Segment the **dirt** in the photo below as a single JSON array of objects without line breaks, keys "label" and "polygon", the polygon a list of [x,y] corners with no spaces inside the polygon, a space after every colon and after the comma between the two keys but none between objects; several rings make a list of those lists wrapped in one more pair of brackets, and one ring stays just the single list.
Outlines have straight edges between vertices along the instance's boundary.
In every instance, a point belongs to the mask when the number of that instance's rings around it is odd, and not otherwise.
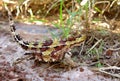
[{"label": "dirt", "polygon": [[[115,50],[115,51],[108,48],[112,48],[117,49],[119,46],[120,39],[120,35],[115,33],[113,33],[110,31],[106,31],[106,33],[100,30],[100,31],[91,30],[89,31],[85,31],[85,32],[87,35],[87,39],[83,46],[83,50],[82,50],[80,54],[78,53],[80,49],[82,49],[82,47],[75,48],[74,50],[78,49],[75,51],[72,53],[75,54],[76,57],[72,56],[75,57],[72,59],[76,58],[78,63],[81,65],[75,68],[68,68],[62,67],[57,63],[49,64],[51,63],[37,63],[33,60],[35,59],[28,60],[30,59],[26,59],[17,64],[14,64],[18,58],[25,57],[25,55],[24,55],[26,51],[21,48],[13,39],[11,34],[9,30],[8,22],[4,22],[0,24],[0,81],[119,81],[120,79],[118,78],[112,77],[108,75],[106,75],[97,71],[95,71],[91,70],[92,67],[96,67],[95,65],[99,62],[100,62],[105,66],[107,66],[107,64],[112,66],[113,65],[120,66],[120,57],[116,58],[114,57],[120,56],[120,50]],[[100,54],[101,54],[98,59],[97,56],[98,55],[92,54],[91,49],[87,54],[86,51],[87,51],[97,42],[98,42],[99,39],[103,39],[101,40],[104,41],[103,50]],[[23,33],[24,29],[25,30],[27,31],[28,30],[24,28],[27,26],[29,27],[27,28],[31,30],[33,29],[29,28],[30,25],[24,25],[26,24],[21,23],[17,24],[19,30],[19,27]],[[42,27],[38,27],[43,31],[43,29],[46,31],[41,34],[44,35],[44,34],[48,35],[50,34],[46,34],[47,28],[41,26]],[[100,48],[100,44],[98,44],[98,45],[93,48]],[[24,34],[23,35],[23,37],[27,37]],[[33,25],[31,25],[31,26],[35,26]],[[23,30],[22,28],[23,26]]]}]

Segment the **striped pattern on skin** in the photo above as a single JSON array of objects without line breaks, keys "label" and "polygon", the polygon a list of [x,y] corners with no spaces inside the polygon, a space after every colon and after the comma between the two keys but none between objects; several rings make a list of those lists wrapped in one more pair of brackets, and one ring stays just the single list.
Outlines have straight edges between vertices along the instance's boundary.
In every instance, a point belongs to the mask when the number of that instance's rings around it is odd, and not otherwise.
[{"label": "striped pattern on skin", "polygon": [[13,19],[11,12],[10,13],[9,9],[7,9],[9,18],[10,26],[11,31],[15,40],[23,49],[28,50],[36,50],[40,52],[38,53],[34,53],[35,59],[39,60],[40,61],[51,62],[60,61],[64,56],[65,52],[69,50],[71,48],[75,46],[81,45],[79,44],[84,41],[86,38],[86,36],[84,35],[82,35],[78,32],[76,32],[73,34],[74,35],[65,39],[59,39],[61,40],[53,39],[46,40],[42,43],[38,42],[31,42],[23,41],[23,40],[20,36],[20,35],[15,32],[16,30]]}]

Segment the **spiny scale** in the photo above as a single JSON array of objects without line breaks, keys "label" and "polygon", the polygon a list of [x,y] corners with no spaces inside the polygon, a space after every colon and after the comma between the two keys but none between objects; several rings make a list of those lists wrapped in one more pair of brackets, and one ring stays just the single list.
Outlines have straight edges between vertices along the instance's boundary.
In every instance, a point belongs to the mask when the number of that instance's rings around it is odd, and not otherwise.
[{"label": "spiny scale", "polygon": [[81,35],[81,34],[77,32],[78,33],[74,33],[75,35],[76,36],[69,37],[63,40],[63,39],[58,40],[54,39],[56,40],[48,39],[50,40],[46,40],[42,43],[36,42],[31,42],[23,41],[23,40],[20,36],[20,35],[15,32],[16,30],[13,19],[12,15],[8,8],[5,9],[7,9],[9,18],[10,26],[11,31],[15,40],[23,49],[28,50],[28,49],[31,50],[36,50],[38,51],[39,49],[40,53],[36,53],[34,54],[36,59],[38,59],[40,61],[51,62],[58,61],[62,59],[66,51],[71,48],[75,46],[77,46],[86,39],[86,36],[85,35]]}]

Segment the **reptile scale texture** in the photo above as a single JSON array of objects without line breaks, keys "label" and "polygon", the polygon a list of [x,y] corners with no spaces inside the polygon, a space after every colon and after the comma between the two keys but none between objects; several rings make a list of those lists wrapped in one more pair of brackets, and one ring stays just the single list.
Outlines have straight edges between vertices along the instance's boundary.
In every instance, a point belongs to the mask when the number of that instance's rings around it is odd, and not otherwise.
[{"label": "reptile scale texture", "polygon": [[13,24],[15,24],[11,13],[8,8],[7,8],[9,19],[10,25],[10,29],[15,40],[22,48],[26,50],[30,50],[39,51],[39,53],[37,52],[33,54],[36,60],[37,59],[39,61],[50,62],[54,62],[61,61],[64,57],[67,51],[75,46],[79,46],[81,43],[81,42],[85,41],[86,37],[86,35],[79,34],[81,33],[79,32],[70,33],[73,34],[69,37],[64,39],[56,40],[58,39],[52,39],[46,40],[41,43],[42,42],[33,42],[23,41],[23,39],[24,38],[20,37],[20,35],[15,32],[16,30],[15,25]]}]

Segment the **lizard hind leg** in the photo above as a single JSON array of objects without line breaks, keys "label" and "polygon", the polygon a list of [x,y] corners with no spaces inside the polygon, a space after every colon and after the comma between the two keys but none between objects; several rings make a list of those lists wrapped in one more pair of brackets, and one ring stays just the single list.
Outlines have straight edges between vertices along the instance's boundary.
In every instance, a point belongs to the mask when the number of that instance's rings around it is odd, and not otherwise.
[{"label": "lizard hind leg", "polygon": [[[25,60],[31,60],[36,58],[34,57],[33,56],[34,53],[26,53],[21,57],[17,58],[13,63],[13,65],[15,65],[21,63]],[[32,54],[32,55],[31,56],[31,54]]]}]

